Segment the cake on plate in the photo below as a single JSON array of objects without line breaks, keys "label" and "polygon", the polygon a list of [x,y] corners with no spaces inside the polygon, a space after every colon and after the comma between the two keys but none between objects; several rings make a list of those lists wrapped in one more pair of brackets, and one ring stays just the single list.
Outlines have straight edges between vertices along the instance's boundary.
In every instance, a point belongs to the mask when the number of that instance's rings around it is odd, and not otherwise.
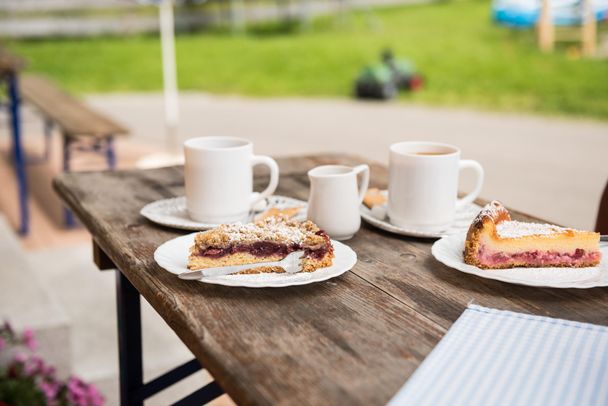
[{"label": "cake on plate", "polygon": [[[191,247],[188,262],[188,269],[197,270],[206,268],[280,261],[289,254],[295,251],[303,250],[302,271],[307,272],[312,272],[320,268],[331,266],[334,258],[334,251],[329,236],[322,230],[310,221],[300,222],[281,216],[271,216],[254,223],[242,224],[223,224],[214,229],[198,233],[195,237],[195,245]],[[259,266],[240,273],[285,272],[283,268],[276,266]]]},{"label": "cake on plate", "polygon": [[473,221],[467,233],[464,250],[464,262],[485,269],[497,269],[519,267],[590,267],[597,266],[602,258],[599,249],[599,233],[560,227],[554,225],[512,221],[508,210],[500,202],[494,201],[484,207]]}]

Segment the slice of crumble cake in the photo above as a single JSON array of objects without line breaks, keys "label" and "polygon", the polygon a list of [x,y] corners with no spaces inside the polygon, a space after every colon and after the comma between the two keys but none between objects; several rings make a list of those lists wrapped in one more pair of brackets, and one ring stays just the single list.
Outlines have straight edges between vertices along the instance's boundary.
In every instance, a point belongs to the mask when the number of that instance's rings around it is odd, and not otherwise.
[{"label": "slice of crumble cake", "polygon": [[[312,272],[319,268],[331,266],[334,258],[334,251],[329,236],[310,221],[300,222],[282,217],[272,216],[254,223],[242,224],[224,224],[214,229],[198,233],[195,237],[195,245],[191,247],[188,262],[188,269],[195,270],[216,267],[280,261],[294,251],[304,250],[302,272]],[[284,272],[281,267],[269,267],[265,266],[248,270],[243,273]]]}]

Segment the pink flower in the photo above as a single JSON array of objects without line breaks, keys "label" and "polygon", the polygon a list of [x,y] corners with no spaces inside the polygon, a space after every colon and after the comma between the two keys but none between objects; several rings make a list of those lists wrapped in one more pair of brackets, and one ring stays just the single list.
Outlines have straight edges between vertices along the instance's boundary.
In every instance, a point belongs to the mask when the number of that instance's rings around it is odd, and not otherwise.
[{"label": "pink flower", "polygon": [[89,385],[78,378],[73,376],[69,378],[67,385],[68,393],[68,401],[78,406],[103,406],[104,402],[104,398],[93,385]]},{"label": "pink flower", "polygon": [[6,349],[6,340],[2,337],[0,337],[0,351],[2,351],[5,347]]},{"label": "pink flower", "polygon": [[38,346],[38,344],[34,337],[34,334],[32,329],[27,328],[23,331],[22,338],[23,343],[32,351],[36,350]]},{"label": "pink flower", "polygon": [[26,360],[24,364],[24,372],[26,376],[33,376],[39,374],[45,367],[44,362],[40,357],[32,356]]},{"label": "pink flower", "polygon": [[45,376],[51,378],[53,378],[55,374],[56,370],[53,366],[46,365],[45,367],[44,364],[40,372]]},{"label": "pink flower", "polygon": [[84,388],[83,389],[84,383],[80,379],[73,376],[69,378],[67,385],[68,391],[68,400],[78,406],[87,406],[86,396],[86,392]]},{"label": "pink flower", "polygon": [[94,385],[88,385],[88,396],[90,403],[91,406],[103,406],[105,402],[104,398]]},{"label": "pink flower", "polygon": [[16,353],[14,357],[14,362],[21,363],[21,364],[25,362],[27,358],[23,353]]},{"label": "pink flower", "polygon": [[37,383],[38,387],[44,395],[47,401],[47,405],[55,403],[56,399],[58,393],[60,388],[60,384],[56,382],[43,380]]}]

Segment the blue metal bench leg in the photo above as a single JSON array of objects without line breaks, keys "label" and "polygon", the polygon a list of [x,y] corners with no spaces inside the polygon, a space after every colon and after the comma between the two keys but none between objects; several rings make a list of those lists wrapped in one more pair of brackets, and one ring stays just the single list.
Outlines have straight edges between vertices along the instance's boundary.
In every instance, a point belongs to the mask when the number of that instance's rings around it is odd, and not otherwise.
[{"label": "blue metal bench leg", "polygon": [[114,147],[113,136],[108,136],[106,139],[106,158],[109,170],[114,170],[116,166],[116,159]]},{"label": "blue metal bench leg", "polygon": [[49,161],[51,153],[53,122],[47,119],[44,119],[43,129],[44,133],[45,142],[44,157],[44,161],[47,162]]},{"label": "blue metal bench leg", "polygon": [[19,204],[20,214],[20,224],[19,233],[22,235],[27,235],[29,231],[29,219],[28,196],[26,170],[26,165],[21,136],[20,105],[20,99],[18,85],[18,79],[16,74],[10,74],[7,79],[8,83],[9,108],[11,119],[11,129],[13,140],[12,150],[18,185]]},{"label": "blue metal bench leg", "polygon": [[[70,147],[71,141],[70,137],[65,134],[63,136],[63,172],[70,172],[70,164],[71,154]],[[74,227],[75,223],[74,216],[71,210],[66,207],[64,210],[64,219],[66,227],[70,228]]]}]

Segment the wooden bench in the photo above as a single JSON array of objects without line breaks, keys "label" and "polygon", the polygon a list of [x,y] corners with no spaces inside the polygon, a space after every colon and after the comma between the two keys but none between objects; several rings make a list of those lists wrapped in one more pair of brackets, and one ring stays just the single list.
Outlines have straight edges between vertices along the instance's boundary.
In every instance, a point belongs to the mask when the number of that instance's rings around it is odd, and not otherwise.
[{"label": "wooden bench", "polygon": [[126,128],[103,115],[93,110],[85,104],[63,91],[56,85],[44,77],[33,75],[23,75],[20,82],[22,99],[34,106],[45,119],[45,134],[49,134],[53,124],[60,128],[64,141],[64,169],[69,170],[70,147],[76,142],[88,141],[94,151],[106,151],[108,164],[112,168],[116,164],[112,144],[113,137],[119,135],[125,135],[129,132]]},{"label": "wooden bench", "polygon": [[[63,155],[63,171],[71,171],[70,163],[73,152],[93,152],[105,155],[108,167],[114,169],[116,162],[113,140],[115,136],[127,135],[129,131],[123,126],[108,118],[62,90],[51,81],[43,77],[35,75],[23,75],[20,79],[21,98],[26,102],[34,106],[43,118],[44,122],[45,146],[45,158],[49,156],[51,135],[53,127],[57,127],[62,135]],[[71,214],[66,211],[66,225],[73,225],[73,220]]]}]

